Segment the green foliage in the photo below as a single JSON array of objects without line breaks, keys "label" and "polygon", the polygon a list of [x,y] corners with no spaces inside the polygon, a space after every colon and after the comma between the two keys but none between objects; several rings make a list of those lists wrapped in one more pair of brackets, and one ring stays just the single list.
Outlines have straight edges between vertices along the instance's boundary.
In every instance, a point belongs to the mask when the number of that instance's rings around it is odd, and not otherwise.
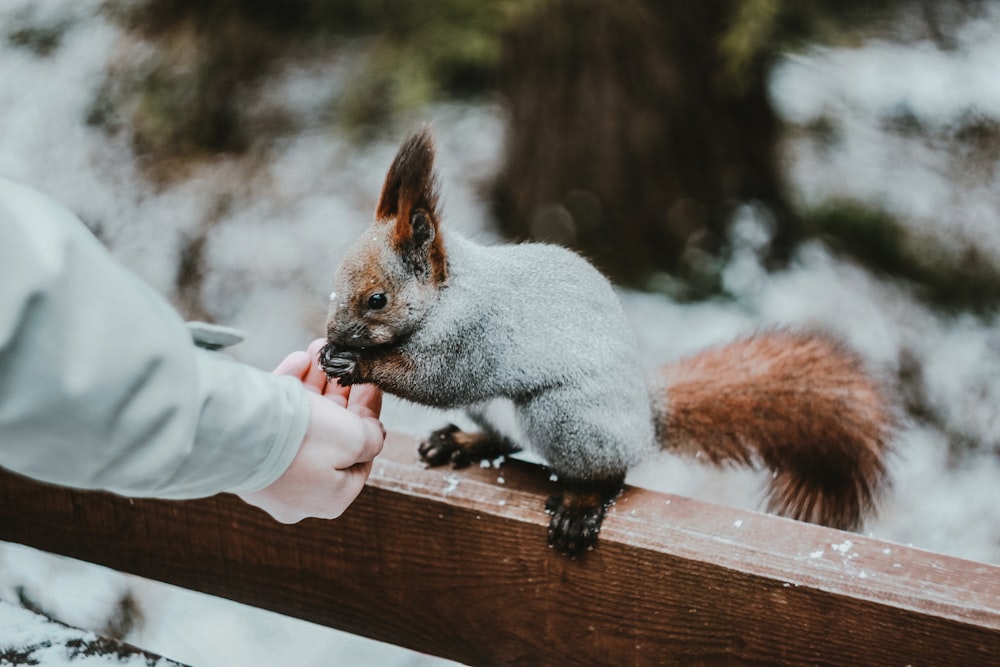
[{"label": "green foliage", "polygon": [[[698,201],[709,211],[747,197],[772,205],[778,232],[768,266],[777,267],[801,240],[817,237],[864,266],[910,282],[926,300],[949,310],[986,311],[1000,304],[1000,271],[972,247],[959,257],[916,235],[888,213],[849,200],[798,212],[768,185],[734,191],[732,185],[778,169],[765,149],[774,142],[776,121],[765,95],[767,70],[780,53],[808,44],[848,42],[886,26],[886,19],[910,4],[933,25],[933,7],[913,0],[730,0],[726,3],[673,9],[649,2],[521,0],[476,3],[465,0],[282,0],[107,0],[104,10],[153,48],[147,57],[122,63],[110,75],[90,110],[90,123],[130,132],[141,157],[171,164],[223,152],[244,152],[270,136],[297,129],[271,117],[264,128],[251,117],[245,99],[263,85],[277,63],[309,55],[349,54],[348,76],[330,82],[330,120],[355,136],[363,136],[398,115],[437,99],[487,94],[498,88],[502,64],[509,102],[528,87],[533,91],[515,122],[516,132],[532,131],[523,162],[513,171],[524,179],[508,196],[536,192],[545,180],[584,170],[551,190],[555,193],[585,190],[599,193],[606,219],[615,214],[617,236],[639,240],[632,250],[620,253],[628,267],[645,276],[644,254],[677,254],[668,279],[660,271],[657,286],[682,299],[698,299],[718,293],[721,244],[695,241],[719,238],[725,211],[681,221],[676,240],[649,242],[641,231],[625,235],[626,224],[662,227],[671,222],[672,201]],[[946,137],[960,145],[969,167],[992,169],[1000,129],[993,118],[969,118]],[[7,40],[44,55],[57,47],[67,24],[36,25],[24,21],[6,32]],[[893,132],[920,137],[927,131],[913,114],[903,109],[885,121]],[[838,142],[836,119],[823,116],[806,128],[822,146]],[[650,211],[632,209],[664,192],[670,195]],[[525,204],[511,218],[534,221]],[[590,145],[599,153],[582,158],[575,148]],[[519,31],[532,36],[504,52]],[[600,131],[617,123],[624,131],[604,137]],[[560,149],[568,153],[557,169],[553,159]],[[627,93],[639,100],[629,116]],[[599,234],[593,255],[608,242]],[[580,227],[580,235],[599,226],[593,223]],[[609,35],[626,35],[620,42],[609,42]]]},{"label": "green foliage", "polygon": [[[396,115],[436,99],[480,94],[493,88],[501,57],[501,38],[506,25],[541,0],[513,0],[485,3],[445,0],[415,3],[398,0],[288,0],[278,3],[261,0],[109,0],[104,9],[122,25],[156,46],[152,57],[112,74],[118,80],[105,86],[90,117],[93,123],[106,124],[117,114],[131,130],[139,151],[155,156],[181,156],[244,151],[252,133],[241,97],[261,84],[275,63],[311,52],[335,53],[344,46],[359,57],[345,87],[330,90],[331,114],[346,130],[363,131]],[[279,123],[266,129],[280,132],[287,129]]]},{"label": "green foliage", "polygon": [[849,257],[877,273],[884,273],[912,284],[918,296],[938,307],[950,312],[966,310],[983,313],[993,310],[1000,304],[1000,270],[972,246],[960,254],[948,252],[933,240],[905,227],[889,213],[851,200],[839,200],[802,212],[805,236],[822,238],[836,253]]},{"label": "green foliage", "polygon": [[851,38],[859,28],[877,25],[891,16],[891,11],[913,0],[734,0],[725,29],[719,40],[718,47],[721,64],[719,76],[716,82],[719,89],[739,93],[754,85],[758,85],[768,66],[778,54],[808,44],[840,41]]},{"label": "green foliage", "polygon": [[361,128],[392,116],[401,111],[412,110],[432,100],[455,96],[476,95],[493,90],[501,58],[501,41],[503,28],[530,2],[472,3],[456,0],[440,0],[428,3],[370,1],[357,3],[354,27],[358,34],[366,36],[362,67],[358,69],[338,102],[337,110],[347,128]]},{"label": "green foliage", "polygon": [[11,44],[28,49],[41,56],[48,55],[57,48],[68,25],[61,23],[42,26],[26,26],[12,30],[7,35],[7,39]]},{"label": "green foliage", "polygon": [[42,21],[36,21],[30,11],[14,16],[10,24],[4,27],[3,34],[9,44],[26,49],[41,57],[48,56],[60,46],[65,32],[74,24],[74,19],[70,16]]}]

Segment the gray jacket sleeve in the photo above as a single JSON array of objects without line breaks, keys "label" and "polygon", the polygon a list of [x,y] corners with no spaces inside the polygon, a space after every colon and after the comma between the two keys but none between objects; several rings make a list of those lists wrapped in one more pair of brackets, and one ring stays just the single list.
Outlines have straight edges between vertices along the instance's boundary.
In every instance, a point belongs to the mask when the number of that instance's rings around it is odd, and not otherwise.
[{"label": "gray jacket sleeve", "polygon": [[304,389],[296,378],[279,377],[194,347],[184,322],[158,293],[118,264],[72,213],[36,192],[0,178],[0,466],[44,481],[74,487],[104,489],[125,495],[176,498],[207,496],[221,491],[248,492],[267,486],[290,465],[305,434],[309,411]]}]

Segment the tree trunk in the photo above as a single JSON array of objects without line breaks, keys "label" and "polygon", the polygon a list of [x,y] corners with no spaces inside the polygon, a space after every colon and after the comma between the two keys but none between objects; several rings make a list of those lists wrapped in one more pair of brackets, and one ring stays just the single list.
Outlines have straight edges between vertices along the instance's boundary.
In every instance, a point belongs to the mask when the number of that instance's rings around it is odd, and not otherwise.
[{"label": "tree trunk", "polygon": [[766,203],[778,216],[783,210],[774,157],[778,121],[765,92],[765,62],[750,62],[739,81],[727,75],[719,43],[733,15],[733,2],[690,0],[659,2],[655,0],[554,0],[510,31],[506,38],[501,87],[512,116],[505,161],[494,191],[495,208],[503,231],[514,238],[553,241],[578,249],[614,279],[625,284],[644,285],[654,272],[665,271],[686,281],[692,295],[713,291],[718,281],[718,259],[725,250],[726,228],[735,204],[750,200]]}]

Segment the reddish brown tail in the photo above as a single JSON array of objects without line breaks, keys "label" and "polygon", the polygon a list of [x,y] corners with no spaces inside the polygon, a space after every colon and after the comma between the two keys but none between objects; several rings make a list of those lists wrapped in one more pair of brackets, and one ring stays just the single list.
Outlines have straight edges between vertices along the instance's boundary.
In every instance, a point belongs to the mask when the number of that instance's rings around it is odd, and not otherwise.
[{"label": "reddish brown tail", "polygon": [[718,465],[734,464],[764,466],[773,471],[768,493],[768,510],[788,517],[849,530],[857,530],[887,483],[886,460],[896,421],[892,403],[855,354],[825,336],[775,331],[752,336],[681,360],[662,368],[656,397],[657,433],[663,448],[702,458]]}]

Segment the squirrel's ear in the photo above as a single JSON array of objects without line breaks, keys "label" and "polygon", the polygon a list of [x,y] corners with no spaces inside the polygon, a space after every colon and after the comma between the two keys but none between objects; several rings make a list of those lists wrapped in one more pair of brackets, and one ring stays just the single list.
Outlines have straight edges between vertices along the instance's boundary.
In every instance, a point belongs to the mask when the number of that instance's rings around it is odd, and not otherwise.
[{"label": "squirrel's ear", "polygon": [[403,143],[387,173],[375,214],[376,220],[383,221],[405,216],[399,215],[420,208],[424,209],[436,219],[438,202],[437,179],[434,170],[434,145],[428,128],[424,127]]},{"label": "squirrel's ear", "polygon": [[425,127],[403,143],[388,171],[376,211],[376,221],[393,223],[392,242],[397,251],[417,273],[442,281],[446,272],[444,249],[438,231],[439,214],[437,177],[434,168],[434,146],[429,130]]}]

